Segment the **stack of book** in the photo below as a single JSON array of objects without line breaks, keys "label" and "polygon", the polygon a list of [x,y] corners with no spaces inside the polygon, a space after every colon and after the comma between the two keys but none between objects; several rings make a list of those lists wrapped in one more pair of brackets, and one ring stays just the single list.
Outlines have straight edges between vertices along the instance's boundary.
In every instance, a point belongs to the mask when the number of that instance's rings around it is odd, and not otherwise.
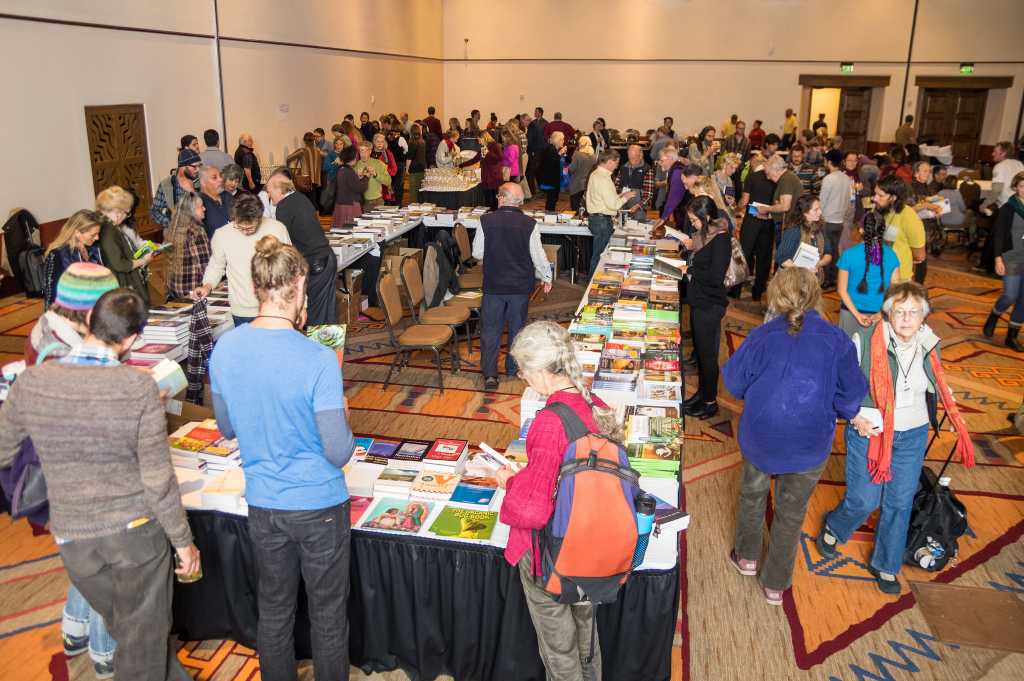
[{"label": "stack of book", "polygon": [[444,472],[426,469],[420,471],[413,482],[410,492],[410,497],[438,501],[447,501],[452,495],[459,483],[462,475],[452,472]]},{"label": "stack of book", "polygon": [[197,466],[185,464],[190,459],[205,462],[205,470],[211,473],[222,473],[242,465],[237,440],[225,438],[222,433],[218,430],[214,419],[208,419],[201,422],[188,423],[169,437],[169,445],[172,452],[172,461],[184,467],[197,468]]},{"label": "stack of book", "polygon": [[468,453],[468,441],[462,440],[439,438],[433,442],[423,458],[423,467],[438,470],[450,469],[454,473],[461,473],[464,468]]},{"label": "stack of book", "polygon": [[188,337],[190,318],[189,314],[179,314],[171,315],[158,313],[150,316],[143,330],[142,336],[144,343],[180,345],[186,341]]}]

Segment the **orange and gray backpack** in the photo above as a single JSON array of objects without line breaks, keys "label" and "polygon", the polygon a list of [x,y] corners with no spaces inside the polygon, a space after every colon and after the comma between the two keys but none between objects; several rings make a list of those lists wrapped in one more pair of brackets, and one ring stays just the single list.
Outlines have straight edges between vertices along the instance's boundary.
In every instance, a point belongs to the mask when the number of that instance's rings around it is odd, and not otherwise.
[{"label": "orange and gray backpack", "polygon": [[635,498],[639,493],[639,474],[629,466],[625,449],[618,443],[591,432],[575,412],[565,404],[555,403],[545,408],[559,416],[569,441],[563,456],[554,494],[554,511],[546,526],[534,535],[541,566],[541,585],[558,602],[567,604],[586,601],[596,604],[613,602],[630,574],[638,538]]}]

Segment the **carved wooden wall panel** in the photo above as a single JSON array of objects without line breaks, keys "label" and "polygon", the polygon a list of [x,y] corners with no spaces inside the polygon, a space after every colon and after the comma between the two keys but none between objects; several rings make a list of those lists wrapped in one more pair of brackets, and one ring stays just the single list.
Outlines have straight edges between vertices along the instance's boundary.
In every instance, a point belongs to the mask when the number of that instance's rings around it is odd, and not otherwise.
[{"label": "carved wooden wall panel", "polygon": [[144,108],[141,104],[84,107],[94,190],[97,194],[108,186],[117,185],[135,191],[140,201],[135,214],[140,234],[149,238],[161,236],[159,228],[148,216],[152,200]]}]

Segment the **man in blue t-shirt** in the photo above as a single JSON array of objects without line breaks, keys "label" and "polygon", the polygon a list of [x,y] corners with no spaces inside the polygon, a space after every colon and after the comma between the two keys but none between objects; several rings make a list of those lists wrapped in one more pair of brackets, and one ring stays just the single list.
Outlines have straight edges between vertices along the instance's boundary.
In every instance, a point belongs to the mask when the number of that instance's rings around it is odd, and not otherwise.
[{"label": "man in blue t-shirt", "polygon": [[[250,531],[259,567],[259,606],[258,647],[264,679],[295,678],[294,615],[300,574],[304,577],[313,631],[313,662],[317,680],[340,681],[349,677],[347,602],[349,579],[350,502],[342,468],[354,450],[354,438],[345,416],[341,369],[335,353],[306,338],[295,328],[304,325],[306,262],[296,249],[267,236],[258,243],[253,261],[253,281],[260,304],[259,313],[250,323],[234,329],[219,340],[210,359],[211,387],[218,426],[225,436],[238,438],[246,484]],[[281,281],[290,282],[275,289],[265,288]]]}]

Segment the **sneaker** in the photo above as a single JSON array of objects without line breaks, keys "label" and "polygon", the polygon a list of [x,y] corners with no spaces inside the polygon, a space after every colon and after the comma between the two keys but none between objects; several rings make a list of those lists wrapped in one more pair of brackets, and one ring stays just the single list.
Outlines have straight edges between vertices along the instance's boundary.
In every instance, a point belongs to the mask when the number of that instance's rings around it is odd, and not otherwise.
[{"label": "sneaker", "polygon": [[838,553],[837,547],[838,543],[837,537],[831,534],[823,517],[821,525],[821,529],[816,539],[816,547],[820,555],[825,558],[831,559],[836,557]]},{"label": "sneaker", "polygon": [[757,574],[757,561],[739,559],[734,548],[729,555],[729,560],[731,564],[741,575],[748,576],[753,576]]},{"label": "sneaker", "polygon": [[869,566],[869,571],[875,578],[879,590],[886,594],[893,595],[898,595],[901,591],[900,584],[896,576],[890,573],[882,572],[877,570]]},{"label": "sneaker", "polygon": [[80,655],[88,650],[88,636],[76,637],[62,632],[62,639],[65,657],[71,658]]},{"label": "sneaker", "polygon": [[113,661],[112,660],[105,662],[93,662],[95,677],[98,679],[112,679],[114,676],[114,670]]},{"label": "sneaker", "polygon": [[497,377],[486,377],[484,381],[484,387],[485,391],[496,391],[499,387],[499,381]]},{"label": "sneaker", "polygon": [[763,593],[769,605],[780,606],[783,604],[783,592],[781,591],[770,589],[766,587],[762,587]]}]

